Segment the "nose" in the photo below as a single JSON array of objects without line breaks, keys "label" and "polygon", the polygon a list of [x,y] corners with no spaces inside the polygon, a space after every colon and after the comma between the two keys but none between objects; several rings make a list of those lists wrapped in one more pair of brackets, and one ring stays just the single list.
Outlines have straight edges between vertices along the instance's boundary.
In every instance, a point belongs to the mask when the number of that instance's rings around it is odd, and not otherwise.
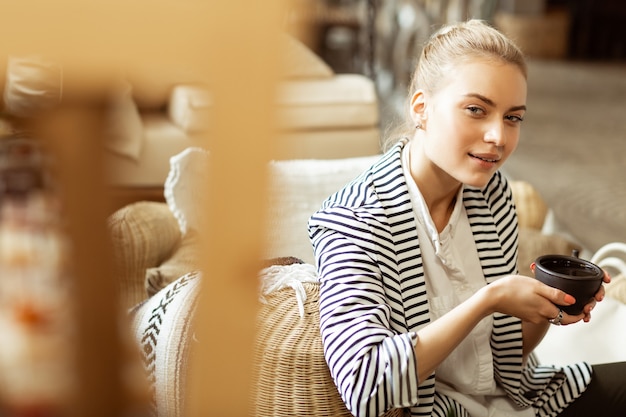
[{"label": "nose", "polygon": [[487,129],[484,135],[484,141],[492,143],[497,146],[502,146],[506,143],[505,131],[505,127],[503,122],[499,121],[494,121],[488,125]]}]

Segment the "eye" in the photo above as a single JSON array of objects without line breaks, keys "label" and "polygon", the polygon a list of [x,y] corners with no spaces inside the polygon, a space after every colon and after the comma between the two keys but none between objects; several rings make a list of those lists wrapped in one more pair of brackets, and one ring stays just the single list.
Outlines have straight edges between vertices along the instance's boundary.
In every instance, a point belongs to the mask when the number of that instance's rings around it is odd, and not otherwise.
[{"label": "eye", "polygon": [[523,116],[515,115],[508,115],[504,117],[506,118],[505,119],[514,123],[519,123],[523,122],[524,118]]},{"label": "eye", "polygon": [[480,107],[476,106],[469,106],[465,109],[473,116],[481,116],[485,114],[485,110]]}]

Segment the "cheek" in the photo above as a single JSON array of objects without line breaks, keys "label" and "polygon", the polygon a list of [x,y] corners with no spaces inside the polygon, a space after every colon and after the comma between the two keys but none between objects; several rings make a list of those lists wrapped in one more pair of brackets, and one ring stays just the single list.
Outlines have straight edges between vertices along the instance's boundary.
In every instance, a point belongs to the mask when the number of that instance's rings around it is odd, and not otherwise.
[{"label": "cheek", "polygon": [[506,143],[505,152],[507,157],[511,155],[516,149],[519,143],[520,137],[520,129],[516,127],[510,134],[507,139]]}]

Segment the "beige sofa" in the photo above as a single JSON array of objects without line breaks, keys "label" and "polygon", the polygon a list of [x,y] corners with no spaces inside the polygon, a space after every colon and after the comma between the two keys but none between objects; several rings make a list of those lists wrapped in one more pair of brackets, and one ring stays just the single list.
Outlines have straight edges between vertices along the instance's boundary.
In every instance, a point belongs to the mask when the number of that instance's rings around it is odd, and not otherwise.
[{"label": "beige sofa", "polygon": [[[269,263],[259,274],[261,307],[258,325],[255,399],[255,415],[348,415],[337,394],[324,363],[315,316],[317,291],[312,252],[306,230],[306,220],[319,206],[325,197],[356,175],[375,160],[376,156],[320,160],[287,160],[270,162],[268,166],[271,181],[268,191],[267,245],[264,257]],[[131,314],[133,331],[144,352],[150,352],[149,360],[154,406],[159,416],[180,416],[184,405],[184,386],[187,358],[194,343],[190,342],[189,319],[193,314],[199,282],[203,279],[196,269],[197,241],[202,215],[197,209],[203,198],[200,191],[210,157],[203,149],[186,149],[171,160],[171,170],[177,175],[168,175],[165,185],[165,202],[137,202],[124,207],[110,217],[109,226],[113,237],[122,300],[126,307],[136,305]],[[626,336],[605,330],[626,318],[626,306],[620,302],[608,299],[593,311],[598,320],[591,323],[552,329],[538,350],[540,360],[547,362],[587,359],[593,362],[625,359]],[[512,183],[520,223],[519,270],[530,275],[529,265],[537,256],[548,253],[570,254],[579,247],[561,236],[544,234],[541,230],[549,209],[533,187],[521,180]],[[559,339],[586,340],[565,352],[561,352]],[[299,371],[307,364],[316,372]],[[159,333],[152,332],[157,321]],[[593,335],[592,341],[584,335]],[[285,340],[299,341],[288,344]]]},{"label": "beige sofa", "polygon": [[[212,98],[203,78],[192,69],[182,66],[164,69],[147,68],[115,69],[111,75],[111,97],[110,128],[108,132],[105,156],[112,186],[136,190],[156,189],[156,196],[162,195],[162,187],[168,173],[170,157],[191,146],[206,142],[205,137],[210,135]],[[335,74],[331,68],[299,41],[285,34],[284,41],[284,71],[276,93],[276,101],[279,124],[278,134],[285,144],[274,158],[279,159],[310,158],[337,158],[370,155],[379,153],[379,117],[378,100],[374,82],[366,76],[358,74]],[[6,61],[0,83],[2,98],[1,111],[4,115],[19,118],[29,118],[37,115],[39,111],[57,105],[63,98],[63,86],[72,83],[72,74],[45,57],[36,56],[9,56]]]}]

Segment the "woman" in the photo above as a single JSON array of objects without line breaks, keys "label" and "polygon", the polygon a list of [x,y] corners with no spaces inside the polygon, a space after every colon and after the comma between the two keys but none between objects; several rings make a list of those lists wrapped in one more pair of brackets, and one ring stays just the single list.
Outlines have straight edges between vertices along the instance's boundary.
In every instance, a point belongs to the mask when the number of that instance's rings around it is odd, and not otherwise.
[{"label": "woman", "polygon": [[[564,325],[590,320],[594,304],[605,296],[602,287],[580,315],[568,315],[555,306],[574,304],[573,297],[527,276],[516,275],[517,223],[510,187],[498,170],[516,148],[526,110],[527,70],[522,53],[510,40],[486,24],[475,20],[442,28],[425,45],[411,84],[408,118],[412,130],[390,148],[375,165],[330,198],[308,223],[321,283],[320,306],[322,340],[329,369],[349,410],[356,416],[375,416],[391,408],[407,408],[413,416],[529,416],[586,415],[585,406],[602,404],[602,415],[615,415],[626,407],[614,395],[594,386],[597,375],[623,378],[624,363],[596,370],[584,362],[560,369],[536,365],[532,353],[551,323]],[[610,400],[614,411],[606,412]]]}]

